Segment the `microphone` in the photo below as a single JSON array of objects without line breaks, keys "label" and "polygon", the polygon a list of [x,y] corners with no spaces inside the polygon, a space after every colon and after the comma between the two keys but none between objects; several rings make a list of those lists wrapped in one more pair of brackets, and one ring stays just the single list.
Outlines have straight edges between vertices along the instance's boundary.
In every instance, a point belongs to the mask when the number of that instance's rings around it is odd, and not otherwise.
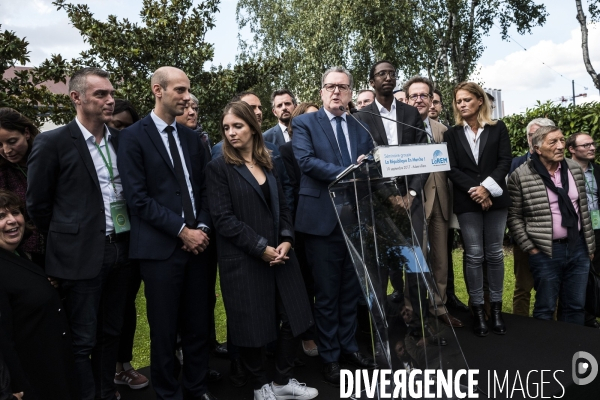
[{"label": "microphone", "polygon": [[[359,125],[363,127],[363,128],[370,136],[372,140],[375,149],[378,145],[373,136],[371,132],[366,128],[364,124],[355,117],[352,114],[353,110],[357,111],[355,110],[357,109],[353,108],[351,109],[350,110],[350,114],[349,114],[355,121],[359,123]],[[346,107],[342,106],[339,106],[339,109],[344,112],[346,112],[347,111]]]},{"label": "microphone", "polygon": [[350,109],[351,114],[352,113],[366,113],[379,117],[383,119],[386,119],[406,126],[426,133],[428,137],[432,137],[431,136],[426,130],[418,128],[400,121],[395,120],[391,118],[382,116],[379,114],[374,113],[363,109],[359,110],[355,108],[352,109]]}]

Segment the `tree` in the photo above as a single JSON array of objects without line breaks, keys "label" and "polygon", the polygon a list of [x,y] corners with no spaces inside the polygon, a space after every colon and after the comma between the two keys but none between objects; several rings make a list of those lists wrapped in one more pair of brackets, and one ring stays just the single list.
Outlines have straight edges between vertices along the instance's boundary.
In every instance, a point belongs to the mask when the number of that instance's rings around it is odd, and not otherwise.
[{"label": "tree", "polygon": [[[71,118],[72,112],[71,102],[67,95],[54,95],[43,83],[49,81],[66,83],[68,65],[60,55],[53,55],[51,59],[46,61],[37,68],[15,71],[15,77],[0,80],[0,107],[10,107],[20,112],[28,118],[38,127],[49,120],[57,124],[63,124]],[[0,31],[0,76],[3,76],[8,69],[17,65],[24,65],[30,61],[28,47],[28,43],[25,38],[20,38],[12,31]]]},{"label": "tree", "polygon": [[215,14],[218,10],[219,0],[204,0],[193,7],[193,0],[144,0],[140,13],[141,24],[133,23],[126,18],[121,20],[111,14],[105,22],[97,20],[85,4],[70,4],[63,0],[56,0],[53,4],[66,11],[71,22],[91,48],[81,53],[79,57],[71,61],[74,67],[97,66],[111,73],[111,80],[118,95],[131,101],[142,115],[148,114],[155,103],[150,88],[150,77],[158,67],[170,65],[181,69],[190,77],[192,93],[199,99],[200,118],[204,128],[212,135],[213,140],[218,139],[218,123],[222,109],[233,95],[238,91],[265,86],[265,82],[271,82],[270,76],[277,67],[277,60],[267,62],[259,57],[250,57],[232,68],[214,67],[208,71],[203,70],[205,62],[212,61],[215,46],[205,41],[206,32],[214,27]]},{"label": "tree", "polygon": [[[588,73],[591,77],[596,88],[600,91],[600,80],[598,75],[592,65],[590,59],[588,47],[588,32],[586,18],[582,5],[581,0],[575,0],[577,11],[577,19],[580,25],[582,36],[582,50],[584,63]],[[588,9],[592,22],[596,22],[600,21],[600,0],[591,0]]]},{"label": "tree", "polygon": [[296,91],[304,99],[316,100],[320,75],[324,69],[333,65],[344,65],[351,70],[360,88],[367,85],[369,68],[376,60],[387,59],[397,66],[406,77],[416,74],[425,74],[440,85],[449,87],[468,79],[483,51],[482,39],[495,23],[500,27],[502,36],[506,38],[509,27],[514,26],[520,34],[531,31],[534,26],[544,24],[547,14],[543,5],[530,0],[392,0],[385,2],[362,0],[342,3],[331,0],[239,0],[237,16],[240,27],[249,26],[254,35],[253,44],[245,48],[245,54],[257,54],[267,57],[281,57],[285,72],[279,77],[278,84]]}]

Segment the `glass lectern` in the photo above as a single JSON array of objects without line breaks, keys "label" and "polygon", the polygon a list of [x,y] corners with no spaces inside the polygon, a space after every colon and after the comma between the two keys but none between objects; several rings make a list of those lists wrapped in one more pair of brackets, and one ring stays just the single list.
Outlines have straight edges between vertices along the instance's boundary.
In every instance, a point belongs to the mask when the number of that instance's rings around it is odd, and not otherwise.
[{"label": "glass lectern", "polygon": [[[427,234],[420,194],[415,200],[408,196],[410,179],[427,179],[428,174],[422,174],[418,177],[405,173],[411,170],[398,168],[397,176],[385,177],[382,171],[382,161],[378,160],[376,149],[368,162],[348,167],[329,188],[330,196],[337,213],[354,266],[370,313],[372,348],[379,369],[404,370],[409,372],[414,369],[454,370],[468,369],[466,360],[453,329],[430,315],[429,310],[436,305],[431,300],[437,291],[427,261]],[[392,290],[388,279],[396,284],[395,290],[404,293],[403,299],[390,299],[388,295]],[[369,398],[382,398],[377,395]],[[411,398],[402,396],[394,398]]]}]

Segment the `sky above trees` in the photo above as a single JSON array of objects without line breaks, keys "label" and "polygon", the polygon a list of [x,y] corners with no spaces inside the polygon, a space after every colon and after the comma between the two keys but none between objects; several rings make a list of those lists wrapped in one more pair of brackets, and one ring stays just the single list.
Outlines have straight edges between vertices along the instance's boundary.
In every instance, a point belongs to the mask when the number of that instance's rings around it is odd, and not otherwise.
[{"label": "sky above trees", "polygon": [[[534,27],[530,35],[519,36],[514,29],[508,31],[514,41],[505,42],[501,40],[498,28],[494,27],[483,42],[486,48],[478,64],[474,79],[484,83],[484,87],[502,89],[506,115],[521,112],[527,107],[533,107],[537,101],[557,100],[562,96],[571,97],[571,79],[575,80],[575,93],[588,93],[587,99],[577,97],[577,103],[594,100],[600,102],[600,97],[585,69],[582,58],[579,26],[575,18],[576,14],[575,2],[571,0],[551,0],[545,2],[549,16],[544,27]],[[0,0],[0,23],[3,29],[13,30],[19,36],[25,36],[30,43],[31,65],[37,65],[53,53],[59,53],[68,60],[87,48],[77,30],[71,26],[65,12],[56,10],[49,0],[35,0],[17,3],[12,0]],[[212,64],[224,66],[235,63],[235,58],[239,51],[237,44],[238,34],[245,38],[252,37],[247,29],[239,32],[235,17],[236,0],[222,0],[216,19],[216,27],[207,33],[206,40],[215,44],[215,54]],[[140,0],[86,0],[96,18],[105,19],[110,13],[134,22],[139,21]],[[591,25],[589,33],[589,45],[592,62],[596,69],[600,70],[600,26]]]}]

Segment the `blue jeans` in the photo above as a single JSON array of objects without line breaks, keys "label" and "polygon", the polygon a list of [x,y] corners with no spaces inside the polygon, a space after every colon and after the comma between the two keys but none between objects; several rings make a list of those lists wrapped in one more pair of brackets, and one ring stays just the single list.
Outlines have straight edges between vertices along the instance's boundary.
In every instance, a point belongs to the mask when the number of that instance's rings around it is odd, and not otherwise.
[{"label": "blue jeans", "polygon": [[504,270],[503,251],[503,240],[508,210],[504,208],[498,210],[462,213],[457,215],[464,243],[466,263],[466,277],[471,303],[475,305],[484,305],[483,280],[483,270],[482,265],[485,258],[487,265],[487,273],[490,295],[490,302],[502,302]]},{"label": "blue jeans", "polygon": [[529,256],[530,269],[534,279],[534,286],[536,293],[533,317],[546,320],[552,320],[558,298],[560,298],[561,310],[558,320],[581,325],[584,325],[584,311],[586,287],[590,265],[590,260],[585,241],[580,237],[574,251],[569,251],[567,243],[553,243],[552,252],[552,258],[541,252]]}]

